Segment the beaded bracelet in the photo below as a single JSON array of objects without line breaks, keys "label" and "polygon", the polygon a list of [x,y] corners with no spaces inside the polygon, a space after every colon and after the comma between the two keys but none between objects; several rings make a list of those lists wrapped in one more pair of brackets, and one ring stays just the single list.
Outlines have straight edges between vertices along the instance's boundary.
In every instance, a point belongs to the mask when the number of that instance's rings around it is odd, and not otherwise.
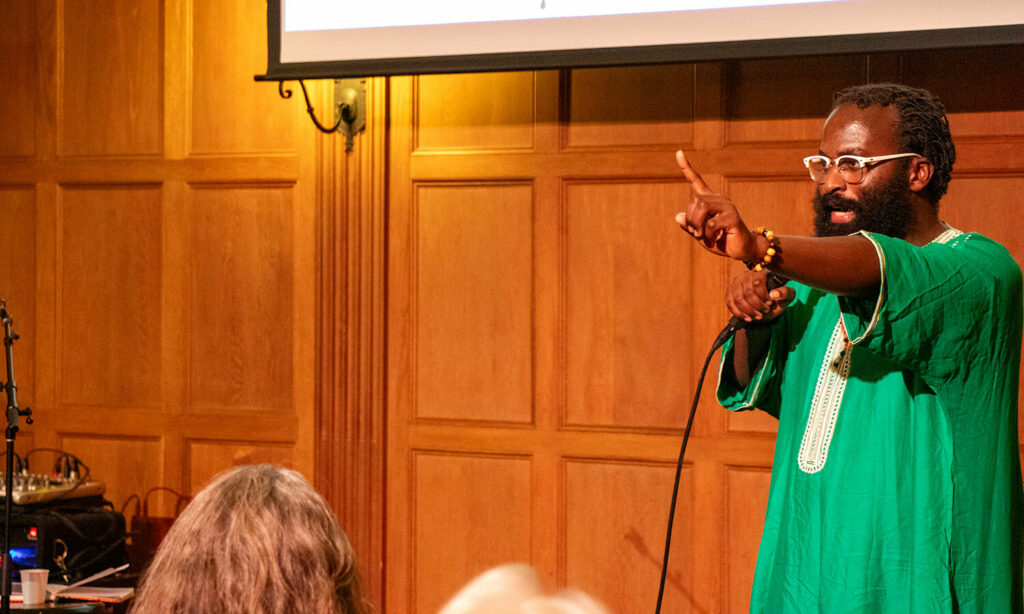
[{"label": "beaded bracelet", "polygon": [[753,230],[753,234],[759,234],[765,237],[769,242],[769,246],[760,262],[744,262],[748,269],[759,272],[767,268],[776,254],[778,245],[776,241],[774,232],[763,227],[758,227]]}]

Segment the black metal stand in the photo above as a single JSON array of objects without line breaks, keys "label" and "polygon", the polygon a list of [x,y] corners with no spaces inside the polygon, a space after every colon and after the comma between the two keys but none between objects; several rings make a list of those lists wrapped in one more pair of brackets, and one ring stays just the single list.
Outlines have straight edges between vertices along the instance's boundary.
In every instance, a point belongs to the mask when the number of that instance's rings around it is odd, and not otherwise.
[{"label": "black metal stand", "polygon": [[14,377],[13,358],[13,343],[19,336],[12,331],[13,321],[6,309],[6,302],[0,299],[0,319],[3,325],[6,362],[7,381],[4,387],[7,398],[7,411],[5,481],[3,547],[2,576],[0,583],[0,614],[9,614],[11,596],[13,563],[10,552],[13,497],[14,452],[15,437],[19,429],[18,424],[18,416],[26,416],[26,423],[32,424],[31,409],[19,410],[17,403],[16,393],[17,389]]}]

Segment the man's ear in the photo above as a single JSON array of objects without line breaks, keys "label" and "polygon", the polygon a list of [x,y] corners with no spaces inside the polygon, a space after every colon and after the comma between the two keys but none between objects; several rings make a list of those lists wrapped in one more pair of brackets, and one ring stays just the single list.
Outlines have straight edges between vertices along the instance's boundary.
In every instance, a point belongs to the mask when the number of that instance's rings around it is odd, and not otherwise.
[{"label": "man's ear", "polygon": [[917,157],[912,159],[908,169],[910,190],[914,192],[920,192],[928,185],[934,173],[934,167],[930,161],[923,157]]}]

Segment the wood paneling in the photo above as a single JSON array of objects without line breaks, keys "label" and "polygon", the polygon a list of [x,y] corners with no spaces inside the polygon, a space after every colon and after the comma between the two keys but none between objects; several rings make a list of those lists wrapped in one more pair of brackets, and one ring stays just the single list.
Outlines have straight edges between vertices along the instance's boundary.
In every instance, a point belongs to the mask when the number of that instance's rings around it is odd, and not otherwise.
[{"label": "wood paneling", "polygon": [[[431,612],[448,592],[495,561],[448,537],[467,551],[456,569],[434,564],[428,581],[407,568],[424,535],[448,535],[452,522],[495,530],[490,539],[530,542],[530,559],[551,586],[574,585],[596,595],[618,612],[645,612],[654,606],[674,460],[704,353],[729,316],[721,298],[729,279],[742,268],[703,253],[672,221],[690,197],[671,156],[681,146],[711,186],[734,199],[752,224],[764,224],[781,233],[811,233],[813,191],[800,159],[816,150],[833,91],[868,80],[901,80],[931,87],[947,100],[959,154],[957,173],[942,209],[950,221],[966,230],[980,230],[1004,242],[1019,260],[1024,249],[1012,211],[1020,208],[1024,166],[1017,120],[1023,111],[1016,65],[1001,72],[996,61],[1021,48],[818,56],[665,66],[561,71],[555,88],[550,73],[391,79],[388,263],[386,605],[388,612]],[[747,609],[766,505],[776,421],[758,412],[728,413],[714,403],[714,359],[686,454],[665,611],[740,612]],[[499,312],[514,323],[530,318],[532,346],[511,345],[513,363],[532,364],[533,389],[518,389],[515,406],[533,405],[528,423],[495,418],[461,403],[466,410],[441,421],[423,412],[424,389],[435,399],[463,397],[463,388],[443,384],[455,377],[476,380],[478,397],[511,395],[491,382],[491,347],[510,346],[505,328],[473,328],[477,338],[467,344],[466,328]],[[529,495],[497,513],[493,500],[476,500],[472,477],[438,459],[529,458]],[[512,215],[502,190],[531,185],[532,221]],[[422,450],[429,450],[437,475],[467,482],[466,487],[422,488]],[[454,503],[458,515],[423,516],[419,509],[449,510]],[[533,291],[509,292],[509,284],[530,281]],[[482,185],[495,191],[466,201]],[[505,252],[508,261],[496,266],[493,251]],[[432,193],[430,216],[423,215],[426,193]],[[956,71],[943,69],[945,59],[955,60]],[[424,383],[425,363],[436,377]],[[494,88],[508,87],[501,104]],[[972,99],[975,85],[988,89]],[[509,280],[491,280],[497,270]]]},{"label": "wood paneling", "polygon": [[0,141],[0,157],[15,156],[32,156],[35,152],[35,113],[38,94],[38,77],[36,48],[37,44],[36,14],[34,2],[9,2],[4,5],[4,17],[0,26],[0,75],[0,83],[21,85],[6,89],[3,111],[0,115],[0,134],[5,135]]},{"label": "wood paneling", "polygon": [[366,597],[373,604],[383,604],[384,536],[385,413],[386,257],[386,177],[387,123],[387,79],[367,79],[367,130],[355,137],[355,151],[346,153],[344,139],[333,139],[318,158],[317,184],[321,195],[318,201],[318,322],[316,356],[316,389],[315,486],[335,510],[360,561]]},{"label": "wood paneling", "polygon": [[482,570],[510,561],[531,562],[530,537],[531,464],[529,458],[486,456],[463,456],[424,452],[413,452],[414,480],[409,503],[414,513],[412,521],[413,549],[410,553],[414,591],[408,611],[436,612],[453,593]]},{"label": "wood paneling", "polygon": [[61,154],[71,156],[110,155],[158,155],[162,149],[162,57],[163,39],[161,1],[138,2],[134,0],[78,0],[63,3],[60,62],[61,66],[59,147]]},{"label": "wood paneling", "polygon": [[[963,137],[984,137],[998,139],[1019,138],[1024,136],[1024,89],[1010,85],[1024,81],[1024,64],[1010,59],[1020,57],[1021,50],[1019,46],[976,49],[967,54],[951,49],[906,53],[902,66],[902,80],[930,90],[940,97],[950,116],[950,124],[960,150],[965,146]],[[964,87],[964,77],[970,75],[970,87]]]},{"label": "wood paneling", "polygon": [[[87,462],[92,481],[102,481],[108,485],[104,496],[119,510],[132,494],[144,495],[148,490],[160,484],[159,476],[163,475],[163,440],[159,437],[115,437],[93,434],[61,433],[59,440],[61,449]],[[35,465],[33,470],[38,471],[46,466]],[[155,495],[150,501],[151,505],[158,501]],[[116,480],[111,481],[108,476],[117,476]],[[125,514],[132,513],[130,508]]]},{"label": "wood paneling", "polygon": [[869,65],[865,56],[805,56],[797,58],[735,61],[727,64],[724,88],[725,96],[724,115],[727,122],[727,144],[760,144],[792,141],[817,143],[820,138],[823,120],[831,109],[831,93],[850,85],[866,82]]},{"label": "wood paneling", "polygon": [[671,222],[679,204],[687,195],[687,188],[679,181],[665,182],[570,183],[565,190],[565,279],[567,424],[598,426],[680,428],[692,391],[690,381],[667,387],[666,382],[676,381],[679,363],[688,363],[692,353],[693,329],[685,324],[693,318],[692,274],[693,264],[692,242],[681,241],[678,226]]},{"label": "wood paneling", "polygon": [[[273,84],[256,84],[251,77],[264,69],[264,2],[42,0],[4,3],[0,23],[1,72],[9,85],[0,130],[0,294],[7,299],[21,339],[15,348],[20,405],[34,408],[35,424],[21,423],[17,450],[67,447],[92,469],[91,478],[106,483],[109,498],[118,507],[129,496],[159,485],[183,491],[238,461],[284,461],[314,477],[317,211],[340,203],[318,199],[315,182],[318,137],[296,100],[280,100]],[[171,499],[154,495],[153,513],[171,514]],[[210,156],[188,158],[192,146]]]},{"label": "wood paneling", "polygon": [[[614,463],[573,459],[565,462],[565,584],[583,590],[599,599],[614,612],[621,614],[638,614],[651,611],[656,600],[664,550],[666,512],[674,470],[674,466],[636,463]],[[670,556],[671,569],[666,581],[663,612],[701,612],[706,610],[694,594],[692,582],[693,554],[693,472],[685,468],[682,475],[681,488]]]},{"label": "wood paneling", "polygon": [[[35,192],[30,188],[0,188],[0,283],[0,298],[7,301],[7,309],[14,323],[12,330],[21,337],[11,348],[15,361],[15,382],[18,386],[17,396],[20,408],[31,407],[35,399],[35,351],[37,347],[34,285],[36,277],[36,219]],[[2,380],[7,381],[5,369]]]},{"label": "wood paneling", "polygon": [[161,271],[161,195],[158,187],[128,187],[67,188],[61,191],[59,222],[62,231],[59,252],[61,318],[59,335],[61,363],[59,398],[62,404],[148,408],[159,408],[161,401]]},{"label": "wood paneling", "polygon": [[[223,0],[208,2],[190,1],[193,44],[190,54],[192,65],[187,73],[191,78],[190,154],[270,152],[296,150],[298,134],[315,129],[307,123],[297,123],[291,106],[279,97],[275,83],[253,83],[253,76],[266,71],[266,29],[255,25],[253,16],[267,13],[263,0]],[[319,106],[321,123],[333,123],[333,115],[328,106]]]},{"label": "wood paneling", "polygon": [[534,146],[535,96],[536,76],[529,72],[469,75],[432,75],[416,77],[415,149],[420,150],[477,150],[528,149]]},{"label": "wood paneling", "polygon": [[695,67],[691,63],[682,65],[640,66],[597,69],[576,69],[567,72],[567,98],[566,139],[568,147],[603,147],[616,146],[676,147],[693,142],[693,123],[696,113],[695,90]]},{"label": "wood paneling", "polygon": [[725,549],[722,555],[724,577],[729,580],[724,587],[725,612],[749,612],[751,590],[759,545],[766,511],[771,468],[727,467],[725,488],[726,496],[727,531]]},{"label": "wood paneling", "polygon": [[188,439],[186,443],[187,455],[184,470],[187,471],[188,481],[182,492],[193,497],[216,475],[222,471],[233,466],[249,464],[270,463],[295,469],[295,459],[293,446],[289,443],[278,443],[268,442],[256,444],[249,441],[209,440],[203,439]]},{"label": "wood paneling", "polygon": [[745,216],[752,224],[761,225],[771,228],[778,234],[813,235],[813,218],[812,201],[815,185],[810,179],[803,165],[801,156],[795,156],[787,161],[792,168],[793,177],[749,178],[730,178],[726,188],[727,193],[734,202],[743,203]]},{"label": "wood paneling", "polygon": [[532,226],[532,193],[530,184],[423,186],[417,189],[416,222],[418,242],[415,256],[416,278],[416,415],[421,418],[531,422],[532,412]]},{"label": "wood paneling", "polygon": [[293,295],[289,292],[294,280],[292,247],[293,231],[292,191],[285,189],[223,187],[195,189],[192,195],[189,220],[189,296],[192,307],[189,311],[189,405],[191,409],[237,410],[242,409],[278,410],[292,407]]}]

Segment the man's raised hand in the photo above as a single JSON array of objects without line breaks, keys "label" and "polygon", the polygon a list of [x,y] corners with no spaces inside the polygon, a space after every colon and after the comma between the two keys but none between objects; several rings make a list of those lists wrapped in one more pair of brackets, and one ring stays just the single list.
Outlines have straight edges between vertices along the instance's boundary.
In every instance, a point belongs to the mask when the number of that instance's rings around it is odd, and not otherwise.
[{"label": "man's raised hand", "polygon": [[677,214],[676,222],[710,252],[738,260],[755,261],[760,259],[756,238],[745,225],[732,201],[728,198],[714,193],[697,171],[690,165],[682,151],[676,151],[676,160],[684,176],[690,184],[692,193],[691,199],[685,211]]}]

